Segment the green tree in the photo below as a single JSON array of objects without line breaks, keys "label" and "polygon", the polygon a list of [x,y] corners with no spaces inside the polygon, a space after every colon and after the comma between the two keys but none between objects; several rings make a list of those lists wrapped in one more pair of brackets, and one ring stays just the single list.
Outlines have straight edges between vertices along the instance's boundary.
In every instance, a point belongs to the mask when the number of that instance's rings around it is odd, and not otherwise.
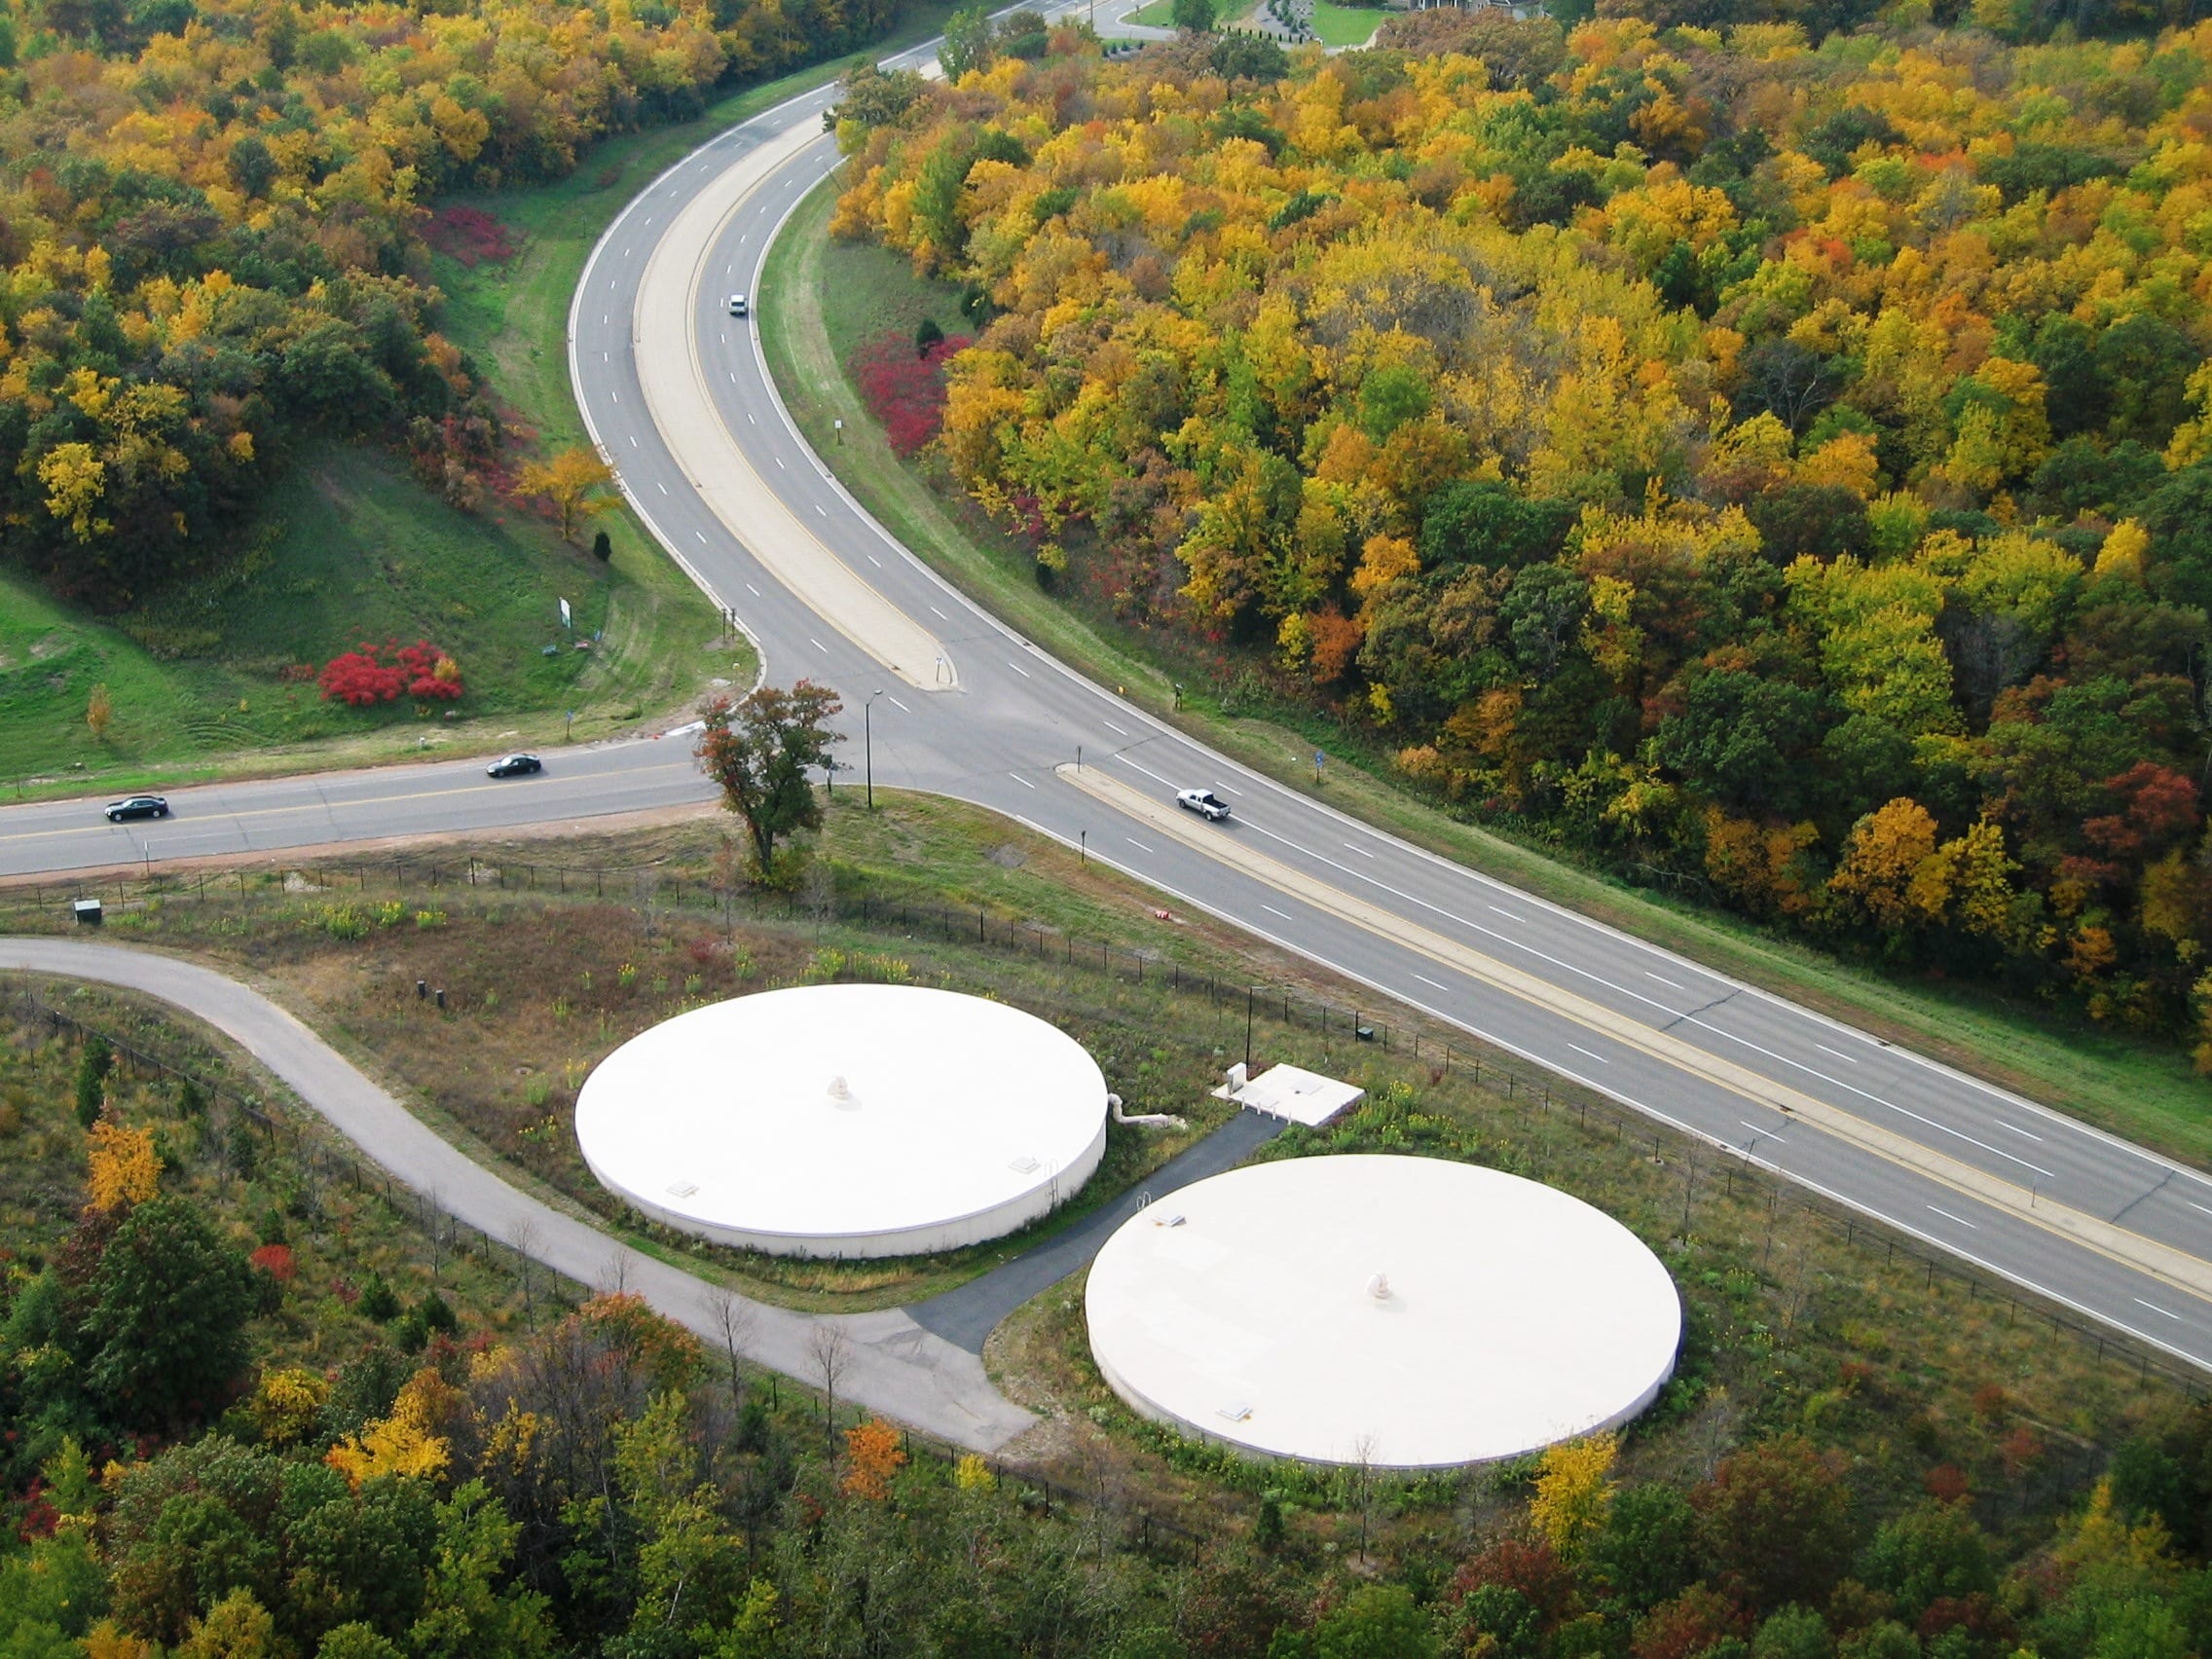
[{"label": "green tree", "polygon": [[762,685],[735,702],[716,697],[706,708],[698,754],[706,773],[720,787],[725,807],[743,819],[752,841],[752,869],[756,880],[775,876],[777,844],[797,832],[820,828],[823,810],[806,778],[807,769],[831,763],[831,745],[843,739],[826,725],[843,708],[834,691],[802,679],[789,689]]},{"label": "green tree", "polygon": [[1693,1544],[1694,1514],[1685,1495],[1674,1486],[1652,1483],[1630,1487],[1615,1493],[1604,1526],[1586,1546],[1586,1562],[1590,1571],[1610,1596],[1637,1612],[1656,1605],[1681,1592],[1696,1577]]},{"label": "green tree", "polygon": [[1433,1659],[1439,1652],[1438,1641],[1428,1618],[1403,1586],[1369,1584],[1355,1590],[1315,1627],[1311,1646],[1314,1659]]},{"label": "green tree", "polygon": [[405,1650],[419,1659],[472,1659],[493,1654],[528,1659],[554,1651],[555,1638],[545,1598],[507,1578],[521,1530],[480,1479],[462,1485],[436,1510],[437,1539],[424,1589],[424,1610],[410,1631]]},{"label": "green tree", "polygon": [[1751,1659],[1830,1659],[1834,1652],[1834,1641],[1822,1615],[1809,1607],[1790,1605],[1778,1610],[1759,1625],[1751,1643]]},{"label": "green tree", "polygon": [[1241,79],[1270,84],[1285,79],[1289,71],[1288,57],[1277,43],[1263,36],[1235,30],[1217,37],[1209,55],[1209,64],[1215,73],[1230,81]]},{"label": "green tree", "polygon": [[939,60],[947,83],[956,83],[969,72],[988,67],[992,57],[992,26],[987,11],[980,5],[952,13],[945,22],[943,41],[939,53]]},{"label": "green tree", "polygon": [[105,1101],[107,1080],[113,1068],[113,1050],[105,1038],[95,1034],[87,1038],[80,1051],[74,1078],[74,1101],[76,1117],[81,1126],[89,1130],[99,1116]]},{"label": "green tree", "polygon": [[168,1196],[134,1207],[111,1238],[91,1280],[83,1333],[89,1354],[85,1380],[103,1409],[128,1427],[161,1427],[209,1411],[247,1358],[245,1328],[259,1301],[253,1272],[243,1252],[221,1235],[202,1209],[188,1198]]},{"label": "green tree", "polygon": [[[1375,443],[1382,443],[1401,425],[1426,415],[1434,402],[1427,376],[1408,365],[1390,364],[1373,370],[1362,380],[1357,396],[1359,425]],[[1185,0],[1176,0],[1178,15]],[[1208,7],[1210,23],[1210,0],[1201,0]]]},{"label": "green tree", "polygon": [[1871,1587],[1894,1597],[1899,1617],[1912,1623],[1937,1599],[1962,1599],[1978,1594],[1994,1594],[1998,1587],[1998,1571],[1986,1536],[1965,1504],[1927,1502],[1882,1525],[1861,1559],[1859,1575]]},{"label": "green tree", "polygon": [[1177,28],[1196,34],[1202,34],[1212,31],[1218,14],[1214,0],[1172,0],[1171,19]]},{"label": "green tree", "polygon": [[1661,758],[1694,788],[1720,802],[1743,811],[1795,818],[1803,811],[1818,776],[1806,763],[1821,739],[1825,701],[1818,691],[1752,673],[1728,671],[1702,674],[1690,684],[1681,712],[1661,721],[1658,743]]},{"label": "green tree", "polygon": [[1574,521],[1575,509],[1569,502],[1521,499],[1504,485],[1487,481],[1458,481],[1444,488],[1429,498],[1422,517],[1419,545],[1424,570],[1455,563],[1477,563],[1494,567],[1518,568],[1555,557]]}]

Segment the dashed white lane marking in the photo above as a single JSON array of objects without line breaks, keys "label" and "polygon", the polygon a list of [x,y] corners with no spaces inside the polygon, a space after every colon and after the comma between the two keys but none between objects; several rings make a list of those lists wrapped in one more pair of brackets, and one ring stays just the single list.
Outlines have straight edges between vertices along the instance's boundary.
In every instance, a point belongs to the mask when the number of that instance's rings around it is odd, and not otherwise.
[{"label": "dashed white lane marking", "polygon": [[1124,836],[1125,840],[1131,845],[1148,854],[1155,852],[1154,848],[1132,837]]},{"label": "dashed white lane marking", "polygon": [[906,706],[894,696],[887,695],[886,699],[903,712],[911,712]]},{"label": "dashed white lane marking", "polygon": [[762,597],[760,590],[748,581],[744,584],[751,593],[756,598]]},{"label": "dashed white lane marking", "polygon": [[757,420],[755,414],[749,411],[748,416],[749,424],[757,424]]},{"label": "dashed white lane marking", "polygon": [[2190,1200],[2183,1200],[2192,1208],[2208,1215],[2212,1215],[2212,1209]]},{"label": "dashed white lane marking", "polygon": [[1993,1120],[1998,1127],[2040,1143],[2044,1137],[2010,1123],[2001,1120]]},{"label": "dashed white lane marking", "polygon": [[1273,906],[1263,903],[1262,908],[1278,917],[1285,920],[1295,920],[1290,914],[1282,911]]},{"label": "dashed white lane marking", "polygon": [[1755,1136],[1763,1137],[1778,1144],[1788,1144],[1781,1137],[1774,1135],[1767,1129],[1744,1120],[1738,1120],[1741,1125],[1752,1131]]},{"label": "dashed white lane marking", "polygon": [[610,391],[609,395],[612,401],[619,404],[619,393]]},{"label": "dashed white lane marking", "polygon": [[629,440],[631,447],[635,448],[639,447],[636,435],[634,433],[629,435]]},{"label": "dashed white lane marking", "polygon": [[1435,988],[1448,991],[1450,987],[1423,975],[1417,973],[1413,977]]},{"label": "dashed white lane marking", "polygon": [[1010,771],[1009,776],[1014,778],[1018,783],[1034,791],[1037,787],[1034,783],[1018,774]]},{"label": "dashed white lane marking", "polygon": [[2180,1315],[2146,1300],[2137,1297],[2132,1299],[2136,1304],[2163,1316],[2173,1320],[2179,1321]]},{"label": "dashed white lane marking", "polygon": [[785,462],[782,457],[778,456],[776,459],[776,462],[780,469],[788,470]]},{"label": "dashed white lane marking", "polygon": [[665,483],[656,480],[656,486],[665,497],[669,494]]},{"label": "dashed white lane marking", "polygon": [[1027,671],[1020,669],[1019,666],[1010,662],[1006,665],[1014,672],[1026,680],[1032,678]]},{"label": "dashed white lane marking", "polygon": [[1855,1065],[1861,1063],[1858,1058],[1833,1048],[1827,1045],[1816,1042],[1814,1046],[1823,1051]]},{"label": "dashed white lane marking", "polygon": [[1583,1054],[1604,1064],[1610,1064],[1609,1060],[1604,1056],[1587,1049],[1577,1044],[1569,1043],[1568,1047]]},{"label": "dashed white lane marking", "polygon": [[1108,731],[1120,731],[1124,737],[1130,735],[1116,725],[1111,719],[1104,722],[1105,726]]},{"label": "dashed white lane marking", "polygon": [[826,510],[818,502],[814,506],[814,510],[821,516],[827,517]]},{"label": "dashed white lane marking", "polygon": [[695,530],[694,533],[696,538],[703,544],[707,544],[707,539],[702,532]]},{"label": "dashed white lane marking", "polygon": [[940,619],[945,620],[950,620],[944,613],[933,605],[929,605],[928,608]]},{"label": "dashed white lane marking", "polygon": [[1977,1225],[1937,1206],[1928,1205],[1930,1211],[1970,1230],[1979,1230]]},{"label": "dashed white lane marking", "polygon": [[881,561],[876,559],[872,554],[866,556],[871,564],[879,569],[883,568]]},{"label": "dashed white lane marking", "polygon": [[1343,843],[1346,849],[1374,860],[1376,855],[1370,851],[1350,843]]},{"label": "dashed white lane marking", "polygon": [[1685,991],[1689,989],[1688,985],[1677,984],[1663,974],[1655,974],[1646,968],[1643,977],[1647,979],[1656,979],[1663,985],[1673,985],[1677,991]]},{"label": "dashed white lane marking", "polygon": [[1493,904],[1487,907],[1493,912],[1515,922],[1526,923],[1526,918]]}]

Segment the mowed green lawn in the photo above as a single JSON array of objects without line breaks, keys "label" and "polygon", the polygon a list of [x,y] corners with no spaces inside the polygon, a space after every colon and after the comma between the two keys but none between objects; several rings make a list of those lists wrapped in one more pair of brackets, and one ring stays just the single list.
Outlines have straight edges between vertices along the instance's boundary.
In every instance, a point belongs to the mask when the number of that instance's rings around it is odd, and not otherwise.
[{"label": "mowed green lawn", "polygon": [[1313,31],[1324,45],[1333,48],[1352,48],[1364,46],[1379,27],[1385,14],[1378,10],[1333,4],[1328,0],[1314,0]]}]

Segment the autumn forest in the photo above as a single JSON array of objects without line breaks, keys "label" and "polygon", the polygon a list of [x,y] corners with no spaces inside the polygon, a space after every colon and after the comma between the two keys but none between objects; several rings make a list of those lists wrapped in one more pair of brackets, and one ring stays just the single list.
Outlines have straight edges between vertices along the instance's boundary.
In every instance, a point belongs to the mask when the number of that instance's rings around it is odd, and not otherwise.
[{"label": "autumn forest", "polygon": [[1471,814],[1855,952],[2049,997],[2121,1027],[2204,1041],[2212,876],[2201,859],[2206,609],[2212,602],[2212,382],[2203,298],[2212,276],[2212,29],[2101,40],[1981,8],[1966,29],[1906,18],[1815,45],[1794,20],[1665,28],[1629,15],[1560,24],[1448,10],[1386,22],[1378,49],[1330,57],[1230,35],[1185,39],[1118,62],[1082,52],[986,62],[947,89],[869,74],[848,84],[840,235],[878,240],[966,289],[985,328],[947,367],[938,451],[957,482],[1034,547],[1040,574],[1183,652],[1334,711],[1413,784]]}]

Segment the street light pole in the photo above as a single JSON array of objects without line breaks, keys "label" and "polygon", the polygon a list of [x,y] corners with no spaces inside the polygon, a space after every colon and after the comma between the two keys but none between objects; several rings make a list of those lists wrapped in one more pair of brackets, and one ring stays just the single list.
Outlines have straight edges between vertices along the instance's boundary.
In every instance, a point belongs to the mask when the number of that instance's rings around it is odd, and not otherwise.
[{"label": "street light pole", "polygon": [[864,703],[864,757],[866,773],[866,809],[872,813],[872,701],[885,693],[878,687]]}]

